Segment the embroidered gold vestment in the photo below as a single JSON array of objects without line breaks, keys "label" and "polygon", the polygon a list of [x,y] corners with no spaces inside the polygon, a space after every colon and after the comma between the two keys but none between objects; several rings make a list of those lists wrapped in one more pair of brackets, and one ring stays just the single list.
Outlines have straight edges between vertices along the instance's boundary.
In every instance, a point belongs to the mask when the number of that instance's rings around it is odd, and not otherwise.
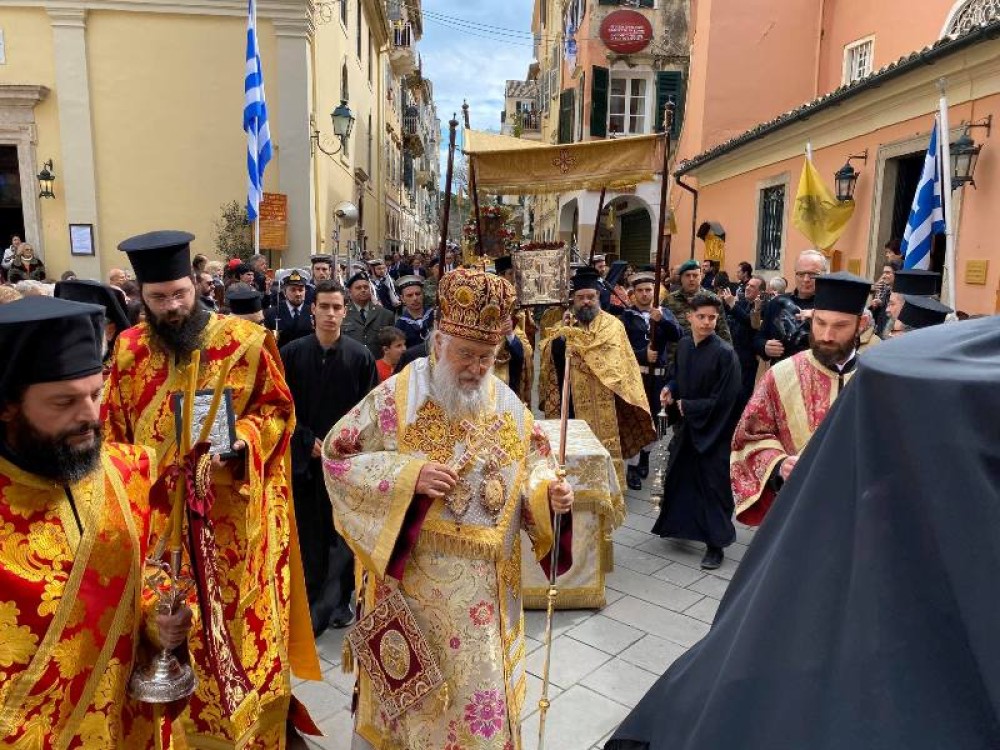
[{"label": "embroidered gold vestment", "polygon": [[[623,325],[614,315],[601,311],[589,325],[575,324],[582,332],[569,346],[572,356],[570,383],[572,417],[584,420],[609,452],[614,461],[620,487],[625,487],[624,459],[630,458],[655,439],[656,434],[638,365]],[[559,327],[550,329],[551,336],[543,342],[539,378],[539,405],[547,419],[559,419],[561,407],[560,373],[556,372],[551,346],[559,335]],[[616,528],[625,517],[625,507],[623,501],[612,520]]]},{"label": "embroidered gold vestment", "polygon": [[[419,359],[372,391],[331,430],[324,443],[324,465],[336,526],[353,550],[363,571],[362,615],[374,606],[377,584],[386,584],[388,569],[401,571],[400,589],[442,671],[447,686],[429,694],[393,721],[381,712],[366,674],[360,672],[355,747],[383,750],[439,750],[448,747],[470,750],[520,750],[519,718],[525,695],[525,638],[521,599],[520,529],[526,529],[538,561],[548,554],[553,540],[546,488],[555,475],[548,442],[534,424],[530,413],[511,390],[492,377],[489,409],[473,424],[452,420],[430,396],[431,360]],[[471,491],[471,504],[460,520],[442,499],[413,498],[419,471],[429,461],[464,467],[459,473]],[[489,486],[501,488],[494,514],[488,511]],[[426,515],[419,519],[412,514],[422,501]],[[410,546],[400,562],[400,549]]]},{"label": "embroidered gold vestment", "polygon": [[153,726],[138,705],[126,698],[126,688],[140,636],[140,596],[150,520],[150,485],[155,462],[148,449],[106,442],[98,469],[69,488],[79,515],[78,527],[64,487],[29,473],[0,457],[0,746],[38,750],[53,748],[152,748]]},{"label": "embroidered gold vestment", "polygon": [[[190,642],[191,660],[198,678],[198,688],[174,730],[176,745],[197,748],[284,748],[290,692],[290,669],[304,679],[321,679],[310,625],[290,494],[288,443],[294,428],[293,404],[274,343],[261,325],[213,314],[203,334],[198,389],[213,389],[224,361],[232,362],[225,385],[231,387],[237,437],[247,443],[242,467],[225,466],[213,473],[215,502],[208,515],[213,521],[225,612],[216,621],[226,623],[253,688],[230,718],[223,713],[218,682],[207,669],[202,629],[192,630]],[[175,449],[175,418],[171,404],[171,394],[184,390],[187,361],[179,364],[151,338],[148,327],[143,323],[119,336],[101,410],[108,439],[151,445],[163,472]]]}]

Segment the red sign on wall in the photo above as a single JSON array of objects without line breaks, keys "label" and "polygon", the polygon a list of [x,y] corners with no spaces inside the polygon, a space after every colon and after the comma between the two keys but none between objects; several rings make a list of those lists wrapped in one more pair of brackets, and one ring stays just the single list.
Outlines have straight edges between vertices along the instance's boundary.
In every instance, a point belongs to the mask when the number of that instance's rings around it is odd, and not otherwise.
[{"label": "red sign on wall", "polygon": [[642,14],[633,10],[617,10],[605,17],[600,26],[599,35],[604,44],[612,51],[621,54],[632,54],[640,52],[649,45],[653,37],[653,30],[650,21]]}]

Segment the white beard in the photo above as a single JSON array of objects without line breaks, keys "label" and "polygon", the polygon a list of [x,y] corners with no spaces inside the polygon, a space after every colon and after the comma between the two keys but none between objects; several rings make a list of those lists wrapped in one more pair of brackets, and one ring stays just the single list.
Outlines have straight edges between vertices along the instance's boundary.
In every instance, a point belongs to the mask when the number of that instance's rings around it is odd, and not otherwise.
[{"label": "white beard", "polygon": [[459,382],[458,375],[442,357],[434,364],[431,374],[431,387],[432,397],[451,419],[460,421],[464,419],[475,421],[488,409],[489,374],[483,377],[479,385],[471,390],[462,388]]}]

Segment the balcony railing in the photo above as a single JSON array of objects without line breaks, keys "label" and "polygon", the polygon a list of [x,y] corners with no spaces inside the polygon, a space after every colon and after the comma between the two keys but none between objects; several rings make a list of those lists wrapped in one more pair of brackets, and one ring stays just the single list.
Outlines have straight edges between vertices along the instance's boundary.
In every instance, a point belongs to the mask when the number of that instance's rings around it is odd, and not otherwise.
[{"label": "balcony railing", "polygon": [[522,131],[536,132],[540,132],[540,113],[536,111],[528,110],[519,113],[519,118]]}]

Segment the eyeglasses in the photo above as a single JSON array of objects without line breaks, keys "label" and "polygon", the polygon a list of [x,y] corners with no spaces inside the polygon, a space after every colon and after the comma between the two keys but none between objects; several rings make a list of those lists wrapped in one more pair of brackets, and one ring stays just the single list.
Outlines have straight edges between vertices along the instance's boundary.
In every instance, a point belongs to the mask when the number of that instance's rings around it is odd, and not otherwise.
[{"label": "eyeglasses", "polygon": [[814,272],[808,272],[805,271],[801,272],[795,272],[795,277],[802,279],[808,279],[813,280],[817,278],[822,273]]},{"label": "eyeglasses", "polygon": [[479,355],[467,349],[454,349],[454,357],[464,366],[468,366],[472,364],[477,364],[481,367],[489,367],[495,362],[496,356],[495,352],[485,355]]},{"label": "eyeglasses", "polygon": [[157,293],[148,295],[147,300],[151,305],[158,307],[165,307],[174,303],[180,304],[185,302],[188,298],[192,289],[181,290],[169,295]]}]

